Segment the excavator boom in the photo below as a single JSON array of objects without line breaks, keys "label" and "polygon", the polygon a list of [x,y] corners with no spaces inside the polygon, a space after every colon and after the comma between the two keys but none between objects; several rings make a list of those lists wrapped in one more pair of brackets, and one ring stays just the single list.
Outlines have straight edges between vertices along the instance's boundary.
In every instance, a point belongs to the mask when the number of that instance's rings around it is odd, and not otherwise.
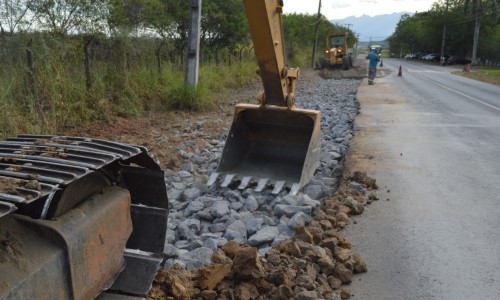
[{"label": "excavator boom", "polygon": [[248,20],[258,64],[258,73],[263,81],[264,91],[258,98],[261,105],[241,104],[236,105],[233,122],[225,145],[218,169],[209,179],[208,185],[213,185],[222,174],[222,188],[238,182],[238,189],[244,189],[251,185],[256,184],[256,191],[260,191],[269,186],[274,186],[272,193],[277,194],[285,187],[290,188],[290,193],[295,194],[311,180],[319,163],[320,111],[295,108],[294,100],[295,82],[299,75],[299,69],[291,68],[287,66],[284,46],[282,20],[283,1],[275,0],[244,0]]},{"label": "excavator boom", "polygon": [[[286,98],[289,93],[294,93],[289,88],[286,81],[288,69],[286,65],[285,56],[285,50],[283,40],[281,12],[282,12],[282,1],[275,0],[271,1],[254,1],[244,0],[244,2],[254,47],[255,54],[258,62],[260,75],[264,84],[264,92],[266,96],[265,104],[271,105],[286,106]],[[294,77],[292,81],[298,77],[298,69],[292,69]],[[267,22],[258,21],[256,20],[267,20]]]}]

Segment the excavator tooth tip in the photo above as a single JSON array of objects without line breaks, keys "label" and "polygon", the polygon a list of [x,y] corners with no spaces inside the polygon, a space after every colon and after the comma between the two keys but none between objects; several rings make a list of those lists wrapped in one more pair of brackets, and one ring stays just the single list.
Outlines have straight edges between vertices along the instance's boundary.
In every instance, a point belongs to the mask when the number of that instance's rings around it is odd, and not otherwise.
[{"label": "excavator tooth tip", "polygon": [[237,175],[233,174],[228,174],[224,179],[223,184],[222,182],[221,187],[225,188],[229,186],[235,177]]},{"label": "excavator tooth tip", "polygon": [[255,190],[257,192],[261,192],[266,186],[269,180],[268,178],[264,178],[259,180],[257,186]]},{"label": "excavator tooth tip", "polygon": [[284,181],[277,181],[274,186],[274,188],[272,192],[272,194],[276,195],[280,193],[284,186],[286,182]]},{"label": "excavator tooth tip", "polygon": [[220,175],[220,173],[215,172],[211,174],[207,182],[207,185],[210,186],[214,185],[217,180],[217,179]]},{"label": "excavator tooth tip", "polygon": [[291,188],[289,195],[297,195],[300,189],[300,184],[298,183],[294,183]]},{"label": "excavator tooth tip", "polygon": [[243,190],[247,188],[252,178],[251,176],[244,176],[239,186],[238,187],[239,190]]}]

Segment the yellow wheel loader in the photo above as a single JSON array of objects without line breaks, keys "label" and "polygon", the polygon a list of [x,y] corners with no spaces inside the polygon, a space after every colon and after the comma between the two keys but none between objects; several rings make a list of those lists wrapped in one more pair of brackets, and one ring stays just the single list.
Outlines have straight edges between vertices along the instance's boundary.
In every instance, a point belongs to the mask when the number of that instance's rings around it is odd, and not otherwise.
[{"label": "yellow wheel loader", "polygon": [[345,70],[349,70],[352,65],[352,61],[349,55],[348,50],[348,32],[342,33],[332,33],[327,36],[326,40],[326,44],[327,48],[324,50],[324,54],[320,58],[319,65],[320,69],[329,68],[341,67]]},{"label": "yellow wheel loader", "polygon": [[256,191],[260,191],[271,185],[273,194],[279,194],[285,187],[290,190],[290,194],[295,194],[311,180],[319,163],[320,145],[320,112],[315,110],[300,109],[295,106],[294,99],[295,84],[299,76],[299,69],[287,67],[285,56],[285,49],[283,37],[282,18],[283,1],[275,0],[243,0],[253,41],[258,67],[257,72],[261,78],[265,91],[258,96],[259,105],[245,104],[238,104],[235,109],[234,117],[217,171],[210,176],[208,185],[215,184],[220,177],[222,188],[234,184],[240,189],[244,189],[253,184]]}]

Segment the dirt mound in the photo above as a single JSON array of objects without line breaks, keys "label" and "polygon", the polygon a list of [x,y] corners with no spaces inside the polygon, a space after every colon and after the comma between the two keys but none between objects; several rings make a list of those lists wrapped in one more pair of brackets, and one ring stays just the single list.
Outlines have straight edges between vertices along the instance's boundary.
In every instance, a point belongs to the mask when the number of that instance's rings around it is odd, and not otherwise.
[{"label": "dirt mound", "polygon": [[375,179],[369,177],[365,172],[355,171],[349,178],[349,180],[363,184],[365,188],[367,188],[377,190],[378,188],[377,184]]},{"label": "dirt mound", "polygon": [[311,223],[307,227],[299,228],[293,238],[285,240],[267,252],[265,257],[258,257],[256,248],[231,241],[216,251],[212,258],[212,264],[199,269],[185,270],[177,266],[171,270],[163,270],[159,272],[148,295],[148,299],[330,299],[350,299],[350,291],[342,286],[351,283],[353,274],[367,272],[367,266],[362,255],[351,253],[351,244],[340,231],[352,222],[350,216],[362,213],[363,207],[371,202],[367,193],[362,193],[350,187],[349,183],[355,181],[369,189],[376,188],[375,180],[362,173],[356,172],[344,181],[334,196],[323,201],[322,206]]}]

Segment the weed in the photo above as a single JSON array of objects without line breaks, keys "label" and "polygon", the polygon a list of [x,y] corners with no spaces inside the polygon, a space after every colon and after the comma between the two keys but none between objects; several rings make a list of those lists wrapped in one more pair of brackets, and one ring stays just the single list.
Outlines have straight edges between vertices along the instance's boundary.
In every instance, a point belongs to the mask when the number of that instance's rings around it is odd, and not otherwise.
[{"label": "weed", "polygon": [[[17,40],[11,40],[9,52],[0,52],[0,86],[0,139],[19,133],[34,133],[55,134],[69,127],[74,127],[99,121],[111,121],[118,116],[126,117],[141,116],[148,112],[176,110],[210,110],[222,104],[219,95],[229,89],[243,87],[257,78],[255,71],[257,65],[253,57],[244,56],[241,60],[231,56],[225,63],[203,62],[199,72],[199,82],[196,88],[186,85],[182,59],[163,61],[159,70],[156,63],[154,51],[128,41],[123,42],[101,41],[109,48],[95,49],[91,58],[91,88],[87,90],[83,61],[83,45],[80,39],[66,39],[62,41],[50,36],[33,36],[34,70],[33,68],[34,88],[31,83],[25,59],[25,46],[28,39],[20,35]],[[306,51],[298,49],[289,66],[306,66],[308,58]]]}]

